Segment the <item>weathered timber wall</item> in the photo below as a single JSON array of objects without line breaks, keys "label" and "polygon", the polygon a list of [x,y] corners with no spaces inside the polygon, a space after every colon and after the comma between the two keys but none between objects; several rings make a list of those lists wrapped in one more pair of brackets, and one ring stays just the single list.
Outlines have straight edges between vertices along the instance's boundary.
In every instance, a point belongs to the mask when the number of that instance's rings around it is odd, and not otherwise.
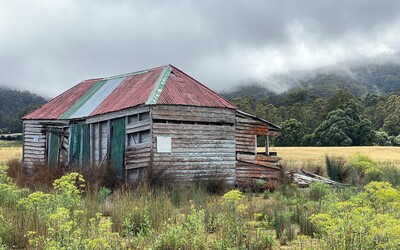
[{"label": "weathered timber wall", "polygon": [[59,157],[59,162],[61,162],[64,164],[66,164],[68,161],[69,143],[69,128],[65,128],[63,129],[64,135],[61,136],[61,141]]},{"label": "weathered timber wall", "polygon": [[24,166],[29,168],[33,166],[33,165],[37,163],[46,164],[46,136],[45,132],[41,132],[45,127],[36,121],[23,121],[23,162]]},{"label": "weathered timber wall", "polygon": [[101,122],[97,122],[90,125],[90,151],[91,163],[95,165],[100,165],[101,163],[105,163],[106,158],[107,160],[108,146],[108,137],[110,129],[109,128],[109,122],[107,121],[103,121]]},{"label": "weathered timber wall", "polygon": [[37,164],[47,164],[48,156],[48,139],[49,133],[53,132],[53,136],[59,136],[59,145],[53,145],[57,148],[55,149],[57,160],[58,162],[63,161],[67,158],[66,153],[68,149],[68,123],[64,121],[54,121],[32,120],[24,120],[23,123],[23,166],[30,168]]},{"label": "weathered timber wall", "polygon": [[151,135],[150,137],[151,122],[149,112],[149,107],[139,107],[139,108],[132,110],[129,116],[126,117],[126,129],[125,162],[125,174],[128,181],[136,181],[141,179],[145,173],[145,171],[150,164],[151,156]]},{"label": "weathered timber wall", "polygon": [[269,133],[268,126],[266,124],[251,118],[241,117],[237,116],[236,119],[236,151],[240,152],[251,153],[255,154],[256,152],[257,135],[266,135]]},{"label": "weathered timber wall", "polygon": [[171,120],[179,121],[198,122],[222,123],[235,124],[235,111],[229,109],[211,108],[201,107],[183,106],[161,105],[157,105],[152,107],[152,119]]},{"label": "weathered timber wall", "polygon": [[252,185],[255,179],[262,179],[266,181],[270,185],[279,184],[281,180],[281,173],[280,164],[271,162],[261,165],[249,162],[238,160],[236,170],[236,182],[241,185]]},{"label": "weathered timber wall", "polygon": [[[226,109],[178,106],[154,106],[152,109],[152,116],[155,120],[152,125],[153,167],[157,170],[161,170],[167,174],[171,174],[176,178],[186,181],[190,181],[200,178],[211,178],[219,176],[226,179],[229,183],[234,183],[235,179],[235,128],[234,124],[235,116],[235,111]],[[157,141],[158,137],[171,138],[170,152],[158,152]]]}]

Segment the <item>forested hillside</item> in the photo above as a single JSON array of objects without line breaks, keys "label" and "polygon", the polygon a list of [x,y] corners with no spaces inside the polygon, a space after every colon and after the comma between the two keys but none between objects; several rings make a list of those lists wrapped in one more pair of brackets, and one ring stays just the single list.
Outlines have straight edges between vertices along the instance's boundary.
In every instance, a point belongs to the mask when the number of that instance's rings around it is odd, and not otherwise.
[{"label": "forested hillside", "polygon": [[[371,65],[354,68],[349,71],[323,72],[316,74],[306,80],[301,81],[294,87],[283,93],[275,94],[265,86],[264,88],[259,85],[254,86],[255,92],[248,91],[253,86],[246,86],[229,93],[222,94],[242,110],[251,113],[268,120],[282,127],[282,135],[272,142],[278,146],[342,146],[351,145],[355,146],[368,145],[400,145],[400,65],[390,64],[384,65]],[[295,83],[285,83],[290,85]]]},{"label": "forested hillside", "polygon": [[26,113],[38,106],[46,102],[44,98],[28,91],[24,91],[12,90],[8,88],[0,86],[0,133],[17,133],[22,131],[20,118]]}]

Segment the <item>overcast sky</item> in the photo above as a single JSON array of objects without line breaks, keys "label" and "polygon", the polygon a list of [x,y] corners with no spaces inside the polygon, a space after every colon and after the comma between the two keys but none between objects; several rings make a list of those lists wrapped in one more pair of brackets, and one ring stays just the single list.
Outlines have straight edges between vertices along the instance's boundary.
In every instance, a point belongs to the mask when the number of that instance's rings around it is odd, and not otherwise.
[{"label": "overcast sky", "polygon": [[396,0],[301,0],[285,1],[259,0],[238,1],[232,0],[187,1],[61,0],[0,0],[0,84],[31,91],[51,98],[66,90],[84,79],[109,76],[145,69],[167,64],[172,64],[217,91],[231,89],[238,84],[254,80],[263,82],[267,85],[281,88],[285,84],[270,81],[274,75],[294,71],[311,69],[345,63],[392,60],[397,58],[400,50],[400,1]]}]

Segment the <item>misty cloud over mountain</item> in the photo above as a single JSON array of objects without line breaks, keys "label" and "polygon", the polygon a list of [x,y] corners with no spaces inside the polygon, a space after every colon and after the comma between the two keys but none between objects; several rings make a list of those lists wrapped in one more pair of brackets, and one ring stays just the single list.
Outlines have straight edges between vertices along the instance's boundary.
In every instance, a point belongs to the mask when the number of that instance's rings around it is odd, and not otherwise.
[{"label": "misty cloud over mountain", "polygon": [[[99,0],[25,1],[20,0],[10,1],[0,0],[0,84],[31,91],[49,97],[57,95],[84,79],[108,76],[150,68],[171,63],[208,86],[218,91],[229,89],[246,82],[258,82],[278,91],[283,91],[298,78],[307,77],[303,73],[315,69],[338,67],[344,73],[350,64],[398,62],[400,47],[400,1],[347,0],[331,1],[213,1],[116,1]],[[292,80],[282,80],[282,76],[290,76]]]}]

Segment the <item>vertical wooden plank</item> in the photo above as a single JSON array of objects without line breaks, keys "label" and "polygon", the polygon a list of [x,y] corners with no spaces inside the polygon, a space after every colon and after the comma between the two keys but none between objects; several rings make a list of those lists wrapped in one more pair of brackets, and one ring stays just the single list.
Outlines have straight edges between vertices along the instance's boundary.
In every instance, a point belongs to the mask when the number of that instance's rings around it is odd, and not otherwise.
[{"label": "vertical wooden plank", "polygon": [[[125,130],[125,149],[127,148],[128,144],[128,135]],[[124,180],[128,180],[128,173],[124,167],[124,174],[123,172],[124,178]],[[129,123],[129,116],[128,116],[126,117],[125,118],[125,129],[126,127]],[[124,154],[124,164],[126,160],[126,157]]]},{"label": "vertical wooden plank", "polygon": [[83,153],[83,136],[82,138],[83,134],[83,126],[81,125],[79,129],[79,134],[80,132],[81,137],[79,141],[79,159],[78,157],[79,161],[79,166],[82,166],[83,164],[83,157],[82,159]]},{"label": "vertical wooden plank", "polygon": [[154,164],[154,151],[155,149],[153,144],[154,138],[153,139],[154,134],[153,121],[153,107],[155,106],[151,106],[149,110],[150,128],[150,143],[151,141],[150,150],[150,160],[149,164],[147,168],[152,168]]},{"label": "vertical wooden plank", "polygon": [[100,122],[96,124],[98,124],[98,156],[99,154],[98,164],[101,164],[102,160],[102,144],[101,140],[102,142],[101,129],[101,124]]},{"label": "vertical wooden plank", "polygon": [[81,126],[78,124],[71,124],[70,133],[70,143],[69,158],[69,162],[72,164],[79,164],[80,156],[80,152],[81,152],[80,148],[81,142],[81,135],[80,130],[81,132]]},{"label": "vertical wooden plank", "polygon": [[22,123],[22,153],[23,151],[22,156],[22,162],[24,166],[25,164],[25,155],[24,151],[25,147],[25,128],[26,126],[24,120]]},{"label": "vertical wooden plank", "polygon": [[106,150],[107,160],[108,164],[110,164],[110,160],[111,146],[110,147],[111,139],[111,135],[112,131],[111,122],[109,119],[107,122],[107,135]]},{"label": "vertical wooden plank", "polygon": [[269,155],[269,135],[266,135],[265,138],[265,149],[266,155]]},{"label": "vertical wooden plank", "polygon": [[57,134],[49,132],[48,134],[47,132],[48,142],[48,164],[51,166],[56,166],[58,161],[58,157],[59,141],[59,137]]},{"label": "vertical wooden plank", "polygon": [[95,138],[94,137],[93,125],[92,122],[89,126],[89,149],[90,147],[89,153],[90,157],[89,162],[90,160],[90,166],[92,167],[94,163],[94,149],[95,141],[94,143]]},{"label": "vertical wooden plank", "polygon": [[125,118],[120,118],[118,119],[114,119],[110,124],[111,130],[111,134],[109,147],[110,151],[110,161],[111,167],[113,167],[119,177],[123,177],[124,165],[125,142]]},{"label": "vertical wooden plank", "polygon": [[83,167],[87,167],[89,163],[89,128],[87,124],[82,124],[81,145],[81,163]]}]

